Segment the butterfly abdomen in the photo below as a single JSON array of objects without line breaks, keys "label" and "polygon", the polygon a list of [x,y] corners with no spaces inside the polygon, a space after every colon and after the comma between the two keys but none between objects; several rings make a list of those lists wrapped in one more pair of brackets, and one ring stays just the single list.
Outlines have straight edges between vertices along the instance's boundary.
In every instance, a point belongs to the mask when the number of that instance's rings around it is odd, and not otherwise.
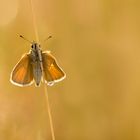
[{"label": "butterfly abdomen", "polygon": [[41,80],[42,74],[41,65],[40,67],[40,62],[36,61],[38,62],[33,63],[33,76],[37,87],[38,86],[39,86]]}]

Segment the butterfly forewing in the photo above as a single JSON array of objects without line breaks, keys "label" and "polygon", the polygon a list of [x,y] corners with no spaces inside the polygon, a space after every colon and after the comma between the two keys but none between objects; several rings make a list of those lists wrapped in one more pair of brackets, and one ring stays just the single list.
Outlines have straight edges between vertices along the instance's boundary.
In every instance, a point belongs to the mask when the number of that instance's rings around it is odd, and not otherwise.
[{"label": "butterfly forewing", "polygon": [[58,82],[65,78],[65,74],[62,69],[61,69],[57,63],[56,59],[48,52],[43,52],[42,54],[43,62],[44,74],[45,78],[44,76],[46,82],[47,82],[48,85],[52,85],[56,82]]},{"label": "butterfly forewing", "polygon": [[30,54],[25,54],[20,60],[14,68],[11,74],[11,78],[10,81],[14,84],[20,86],[27,86],[32,84],[33,80],[33,75],[31,61]]}]

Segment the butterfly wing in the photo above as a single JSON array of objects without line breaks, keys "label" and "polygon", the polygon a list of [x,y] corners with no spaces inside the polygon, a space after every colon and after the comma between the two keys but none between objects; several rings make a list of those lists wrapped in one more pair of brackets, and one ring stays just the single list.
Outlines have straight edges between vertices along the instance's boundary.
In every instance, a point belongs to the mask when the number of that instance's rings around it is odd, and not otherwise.
[{"label": "butterfly wing", "polygon": [[33,75],[31,61],[30,54],[25,54],[16,65],[13,70],[11,74],[11,76],[10,81],[14,84],[20,86],[27,86],[32,84],[33,82]]},{"label": "butterfly wing", "polygon": [[44,74],[45,82],[49,85],[51,86],[52,85],[56,82],[58,82],[62,80],[66,77],[66,74],[64,72],[57,63],[57,62],[54,56],[52,56],[49,52],[45,51],[47,52],[43,52],[42,55],[43,62]]}]

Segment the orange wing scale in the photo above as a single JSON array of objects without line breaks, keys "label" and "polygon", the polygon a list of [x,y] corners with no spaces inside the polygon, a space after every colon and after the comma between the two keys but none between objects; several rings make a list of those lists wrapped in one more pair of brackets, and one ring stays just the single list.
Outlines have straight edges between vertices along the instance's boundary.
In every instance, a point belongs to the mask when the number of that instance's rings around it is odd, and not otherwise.
[{"label": "orange wing scale", "polygon": [[52,85],[56,82],[58,82],[64,79],[66,75],[65,74],[62,69],[61,69],[57,63],[56,59],[51,54],[47,52],[43,52],[42,54],[43,60],[44,76],[45,80],[46,81],[48,85]]},{"label": "orange wing scale", "polygon": [[29,54],[25,54],[20,60],[14,68],[11,74],[11,78],[10,81],[14,84],[20,86],[27,86],[32,84],[33,80],[33,75],[31,61]]}]

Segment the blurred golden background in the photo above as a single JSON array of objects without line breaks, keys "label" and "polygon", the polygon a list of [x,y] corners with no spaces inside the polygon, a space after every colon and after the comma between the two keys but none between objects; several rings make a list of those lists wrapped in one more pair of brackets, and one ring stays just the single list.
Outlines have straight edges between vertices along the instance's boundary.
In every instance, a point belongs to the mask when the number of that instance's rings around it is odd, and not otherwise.
[{"label": "blurred golden background", "polygon": [[[42,50],[51,50],[52,54],[56,57],[60,65],[67,74],[67,79],[48,88],[50,102],[53,119],[56,140],[140,140],[140,43],[139,39],[140,35],[140,1],[136,0],[117,0],[119,1],[108,0],[33,0],[33,3],[37,21],[37,25],[40,42],[50,35],[54,37],[46,43],[42,44]],[[30,48],[30,44],[17,36],[21,34],[30,40],[35,40],[35,36],[33,27],[31,11],[29,0],[0,0],[0,88],[0,140],[51,140],[51,136],[45,97],[44,87],[37,88],[33,85],[29,87],[20,88],[11,84],[9,80],[11,71],[15,65],[24,53],[28,52]]]}]

